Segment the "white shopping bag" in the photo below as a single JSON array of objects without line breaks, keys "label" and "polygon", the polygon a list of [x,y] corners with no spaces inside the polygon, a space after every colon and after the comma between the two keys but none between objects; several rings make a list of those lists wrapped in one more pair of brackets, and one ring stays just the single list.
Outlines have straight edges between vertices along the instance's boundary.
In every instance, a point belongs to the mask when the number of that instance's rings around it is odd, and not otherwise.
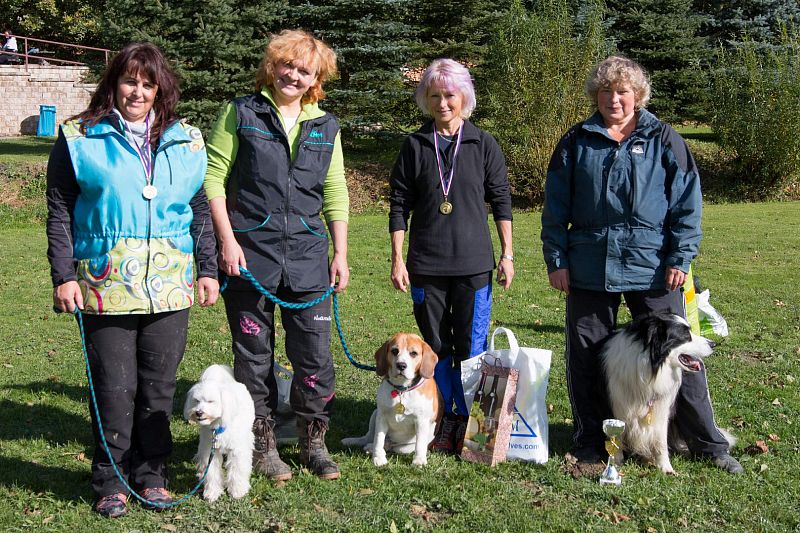
[{"label": "white shopping bag", "polygon": [[710,291],[707,289],[696,295],[701,333],[704,336],[712,333],[723,337],[727,337],[729,333],[727,323],[725,319],[710,303]]},{"label": "white shopping bag", "polygon": [[[493,332],[488,351],[461,362],[461,377],[467,406],[471,406],[481,375],[481,365],[484,358],[488,364],[498,363],[519,370],[514,417],[507,458],[540,463],[546,463],[548,459],[548,421],[546,395],[552,354],[550,350],[533,348],[519,347],[515,335],[508,329],[500,327]],[[508,338],[509,349],[495,349],[495,337],[499,334],[503,334]]]}]

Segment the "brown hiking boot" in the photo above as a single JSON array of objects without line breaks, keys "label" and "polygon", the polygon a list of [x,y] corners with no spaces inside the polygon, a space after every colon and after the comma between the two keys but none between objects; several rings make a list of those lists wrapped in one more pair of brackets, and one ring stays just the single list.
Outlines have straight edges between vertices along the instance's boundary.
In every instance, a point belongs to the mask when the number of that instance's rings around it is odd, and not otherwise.
[{"label": "brown hiking boot", "polygon": [[255,438],[255,443],[253,458],[253,466],[256,471],[262,474],[269,479],[275,481],[285,481],[291,479],[292,475],[290,467],[280,459],[277,449],[277,444],[274,432],[274,421],[270,418],[256,418],[253,427],[253,431]]},{"label": "brown hiking boot", "polygon": [[[456,436],[459,431],[459,417],[453,413],[445,413],[439,424],[434,438],[429,445],[429,450],[449,454],[456,453],[460,453],[460,448],[454,449],[455,440]],[[461,444],[463,445],[463,438],[464,433],[462,431],[461,436]],[[464,430],[466,429],[466,425],[464,425]]]},{"label": "brown hiking boot", "polygon": [[299,418],[297,422],[300,451],[300,462],[306,466],[313,474],[323,479],[337,479],[340,475],[339,466],[331,459],[325,443],[325,437],[328,427],[328,423],[317,419],[309,421]]}]

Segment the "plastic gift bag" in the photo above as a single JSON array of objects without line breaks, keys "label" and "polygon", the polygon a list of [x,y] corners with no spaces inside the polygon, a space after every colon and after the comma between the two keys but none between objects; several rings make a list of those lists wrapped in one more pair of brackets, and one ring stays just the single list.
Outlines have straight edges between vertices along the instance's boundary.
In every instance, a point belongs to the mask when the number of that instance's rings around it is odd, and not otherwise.
[{"label": "plastic gift bag", "polygon": [[[548,461],[548,421],[546,395],[552,354],[550,350],[524,347],[520,347],[514,334],[508,329],[500,327],[493,332],[488,351],[461,362],[461,377],[466,403],[470,407],[480,382],[483,362],[492,365],[496,363],[519,371],[511,435],[506,458],[541,463]],[[506,335],[509,345],[509,349],[495,349],[495,338],[498,334]]]},{"label": "plastic gift bag", "polygon": [[710,304],[710,291],[707,289],[696,295],[700,330],[701,335],[706,336],[710,334],[714,334],[725,338],[729,334],[727,323],[723,316]]}]

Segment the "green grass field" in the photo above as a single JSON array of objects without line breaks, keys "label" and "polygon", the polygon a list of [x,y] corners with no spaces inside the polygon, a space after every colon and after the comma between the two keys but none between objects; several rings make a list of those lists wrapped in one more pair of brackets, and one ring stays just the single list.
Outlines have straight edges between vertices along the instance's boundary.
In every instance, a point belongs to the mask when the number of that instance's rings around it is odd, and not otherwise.
[{"label": "green grass field", "polygon": [[[540,250],[538,213],[517,213],[515,220],[516,279],[509,292],[495,291],[493,325],[512,328],[523,345],[553,350],[553,365],[549,385],[551,461],[544,465],[505,463],[493,469],[434,454],[424,469],[411,467],[411,456],[390,456],[390,465],[378,471],[363,452],[342,450],[338,439],[364,433],[374,400],[378,377],[348,365],[336,340],[332,346],[338,373],[338,394],[328,442],[344,474],[335,482],[321,481],[298,469],[292,481],[278,487],[254,475],[251,495],[239,502],[224,497],[213,506],[195,497],[177,510],[153,514],[134,505],[130,515],[113,523],[92,513],[89,477],[92,450],[85,377],[75,320],[52,314],[44,227],[27,225],[0,229],[0,339],[0,527],[4,532],[37,529],[68,531],[574,531],[617,529],[627,531],[796,531],[800,525],[798,474],[800,470],[800,398],[797,381],[800,377],[800,297],[798,293],[800,211],[798,203],[709,206],[704,213],[704,241],[695,272],[712,294],[712,303],[727,319],[731,333],[706,363],[718,424],[733,429],[740,439],[735,451],[747,473],[735,478],[704,463],[675,457],[673,465],[680,475],[671,477],[630,461],[623,466],[624,482],[620,488],[600,487],[594,478],[573,479],[565,470],[564,455],[569,448],[570,412],[564,376],[563,297],[548,288]],[[353,283],[339,301],[346,337],[354,356],[365,363],[390,333],[415,329],[409,296],[395,292],[389,283],[389,245],[384,215],[358,215],[351,218],[350,251]],[[173,432],[176,447],[171,461],[172,489],[181,495],[195,484],[191,459],[197,446],[197,432],[179,418],[184,395],[206,365],[230,361],[229,336],[221,304],[209,310],[193,309],[187,354],[180,369]],[[281,454],[296,467],[298,450],[290,445]],[[761,440],[769,452],[749,452]]]}]

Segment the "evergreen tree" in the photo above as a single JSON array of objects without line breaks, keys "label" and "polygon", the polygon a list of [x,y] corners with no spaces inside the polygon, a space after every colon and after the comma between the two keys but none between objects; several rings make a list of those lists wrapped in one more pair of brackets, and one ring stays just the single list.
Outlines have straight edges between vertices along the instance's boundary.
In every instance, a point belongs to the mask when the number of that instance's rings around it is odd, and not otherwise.
[{"label": "evergreen tree", "polygon": [[709,52],[706,39],[698,34],[703,17],[692,12],[692,0],[641,0],[636,3],[620,0],[608,0],[610,35],[616,42],[619,51],[640,63],[650,74],[652,85],[652,95],[649,108],[662,119],[669,121],[705,118],[705,96],[708,83],[700,64]]},{"label": "evergreen tree", "polygon": [[262,57],[270,33],[280,29],[286,12],[286,3],[281,0],[164,0],[158,2],[139,2],[135,0],[117,0],[108,6],[106,17],[109,23],[105,30],[108,41],[113,47],[120,48],[130,41],[150,40],[162,48],[168,59],[175,62],[174,67],[181,80],[182,95],[178,110],[180,115],[205,131],[212,125],[223,103],[237,96],[250,93],[254,90],[256,68]]},{"label": "evergreen tree", "polygon": [[416,0],[291,0],[290,24],[312,32],[333,47],[337,54],[338,78],[330,81],[326,86],[327,97],[323,107],[336,115],[345,129],[358,131],[395,130],[406,127],[415,120],[415,108],[411,94],[412,85],[403,75],[404,69],[414,57],[417,49],[416,37],[418,29],[410,23]]},{"label": "evergreen tree", "polygon": [[437,2],[421,0],[416,12],[421,30],[419,36],[421,43],[420,56],[426,62],[441,57],[447,57],[462,61],[471,66],[481,64],[489,41],[495,28],[504,12],[510,7],[511,0],[476,0],[468,2],[461,0],[441,0]]},{"label": "evergreen tree", "polygon": [[701,31],[714,42],[720,41],[727,46],[736,45],[744,40],[761,45],[776,44],[781,40],[780,25],[790,23],[800,23],[800,3],[796,0],[742,0],[735,2],[719,0],[695,0],[694,5],[695,10],[707,15]]}]

